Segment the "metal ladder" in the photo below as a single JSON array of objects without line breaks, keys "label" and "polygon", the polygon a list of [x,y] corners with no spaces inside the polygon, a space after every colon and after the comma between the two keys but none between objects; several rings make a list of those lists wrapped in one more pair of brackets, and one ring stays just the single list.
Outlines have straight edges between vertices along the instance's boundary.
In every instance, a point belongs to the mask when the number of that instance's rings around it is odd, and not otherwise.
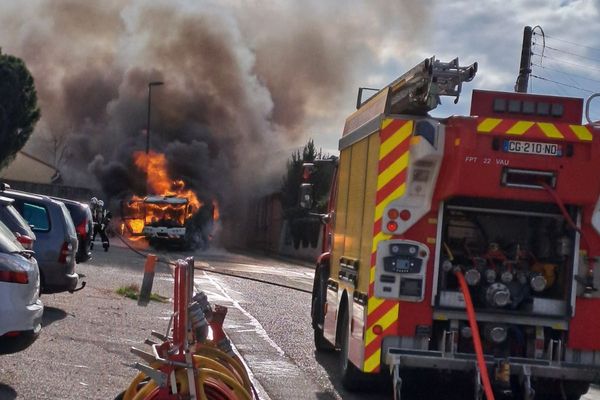
[{"label": "metal ladder", "polygon": [[462,89],[462,83],[471,81],[477,72],[478,64],[474,63],[468,66],[460,66],[458,57],[449,62],[441,62],[433,57],[425,60],[398,78],[388,86],[390,91],[389,96],[389,114],[424,114],[434,109],[441,103],[440,96],[455,96],[454,103],[457,103]]}]

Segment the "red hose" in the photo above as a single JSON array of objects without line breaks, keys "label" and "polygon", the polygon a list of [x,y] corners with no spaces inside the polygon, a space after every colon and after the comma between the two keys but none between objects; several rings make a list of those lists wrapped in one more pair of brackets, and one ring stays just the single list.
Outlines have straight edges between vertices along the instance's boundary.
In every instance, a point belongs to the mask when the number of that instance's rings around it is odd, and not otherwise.
[{"label": "red hose", "polygon": [[[575,223],[569,214],[562,200],[559,196],[557,192],[544,182],[540,182],[541,186],[552,196],[555,202],[558,206],[566,221],[570,227],[579,233],[584,246],[586,249],[588,255],[591,255],[591,247],[587,239],[582,230]],[[593,263],[590,263],[589,269],[589,273],[593,273]]]},{"label": "red hose", "polygon": [[470,327],[472,332],[472,336],[476,355],[477,362],[481,375],[484,390],[487,400],[495,400],[483,354],[481,339],[475,316],[475,311],[468,287],[463,274],[458,268],[454,273],[457,277],[465,300],[467,313]]}]

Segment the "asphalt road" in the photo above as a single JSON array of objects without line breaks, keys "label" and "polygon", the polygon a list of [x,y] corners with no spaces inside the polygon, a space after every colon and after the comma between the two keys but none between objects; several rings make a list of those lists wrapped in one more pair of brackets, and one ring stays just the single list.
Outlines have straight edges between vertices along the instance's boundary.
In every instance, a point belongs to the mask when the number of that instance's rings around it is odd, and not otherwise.
[{"label": "asphalt road", "polygon": [[[152,302],[146,307],[138,307],[135,301],[121,297],[114,292],[121,286],[141,284],[144,258],[124,248],[114,247],[107,253],[95,253],[91,262],[77,266],[78,272],[86,276],[87,286],[82,292],[42,296],[46,307],[42,335],[30,348],[22,352],[0,356],[0,400],[25,399],[112,399],[129,384],[136,372],[131,366],[140,359],[128,352],[131,346],[144,348],[143,341],[153,329],[165,333],[173,304]],[[312,268],[306,265],[262,257],[231,254],[222,250],[196,254],[196,283],[198,288],[206,292],[211,303],[228,306],[225,330],[250,368],[262,400],[313,399],[356,399],[379,400],[392,398],[389,384],[381,383],[370,387],[371,391],[355,394],[346,392],[338,383],[337,353],[314,354],[309,315]],[[418,386],[419,399],[451,400],[472,398],[470,392],[453,386],[438,386],[426,381]],[[169,268],[159,263],[152,291],[166,297],[172,297],[173,281]],[[600,400],[599,392],[593,389],[584,400]],[[243,279],[222,274],[245,276],[252,279]]]}]

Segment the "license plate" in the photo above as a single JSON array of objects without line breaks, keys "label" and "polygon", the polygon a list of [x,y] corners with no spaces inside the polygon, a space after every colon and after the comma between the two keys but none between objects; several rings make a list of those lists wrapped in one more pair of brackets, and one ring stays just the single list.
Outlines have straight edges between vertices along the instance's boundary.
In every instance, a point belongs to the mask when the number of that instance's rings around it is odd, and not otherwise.
[{"label": "license plate", "polygon": [[550,156],[555,156],[559,157],[562,156],[562,145],[558,144],[550,143],[533,142],[512,140],[505,140],[503,145],[503,149],[505,152],[526,154]]}]

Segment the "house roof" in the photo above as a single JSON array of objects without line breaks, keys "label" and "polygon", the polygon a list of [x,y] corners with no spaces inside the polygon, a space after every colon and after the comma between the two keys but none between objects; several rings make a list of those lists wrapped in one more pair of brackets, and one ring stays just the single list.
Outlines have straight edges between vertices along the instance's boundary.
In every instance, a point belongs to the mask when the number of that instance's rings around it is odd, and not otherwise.
[{"label": "house roof", "polygon": [[0,171],[0,178],[16,181],[50,184],[60,181],[60,171],[52,165],[30,154],[20,150],[13,161],[6,167]]}]

